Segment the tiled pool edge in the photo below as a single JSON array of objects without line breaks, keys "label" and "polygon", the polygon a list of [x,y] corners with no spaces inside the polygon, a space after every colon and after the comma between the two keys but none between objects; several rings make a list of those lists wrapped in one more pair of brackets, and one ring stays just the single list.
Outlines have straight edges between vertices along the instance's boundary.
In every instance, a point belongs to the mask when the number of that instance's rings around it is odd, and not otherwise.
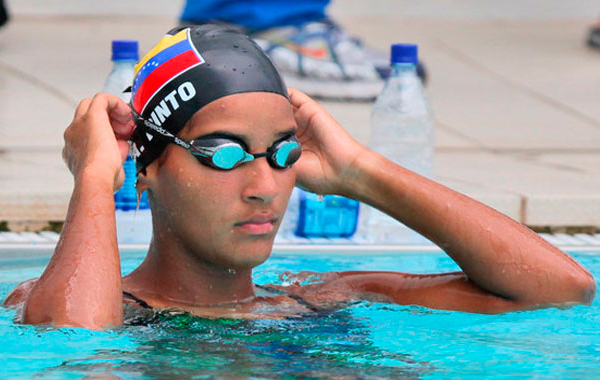
[{"label": "tiled pool edge", "polygon": [[[294,239],[294,242],[275,242],[272,255],[287,254],[309,255],[326,253],[331,254],[357,255],[372,254],[397,254],[401,255],[413,253],[432,254],[442,254],[442,249],[432,244],[400,245],[376,245],[363,242],[340,239],[334,240],[323,240]],[[0,232],[0,259],[29,258],[51,256],[59,237],[58,233],[50,232],[41,232],[37,233],[29,232],[20,233],[6,232]],[[555,234],[539,233],[538,235],[564,251],[584,255],[588,254],[597,255],[600,251],[600,234]],[[148,243],[120,243],[119,250],[124,255],[148,249]]]}]

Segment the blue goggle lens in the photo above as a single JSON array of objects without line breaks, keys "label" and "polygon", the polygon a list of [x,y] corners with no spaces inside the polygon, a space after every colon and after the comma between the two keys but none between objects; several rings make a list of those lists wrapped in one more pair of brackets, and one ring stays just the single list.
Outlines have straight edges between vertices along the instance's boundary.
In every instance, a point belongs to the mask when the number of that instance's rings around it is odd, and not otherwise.
[{"label": "blue goggle lens", "polygon": [[231,169],[233,168],[244,160],[246,153],[239,145],[229,145],[221,147],[216,150],[212,157],[212,162],[217,168],[224,169]]},{"label": "blue goggle lens", "polygon": [[276,164],[278,166],[282,168],[289,167],[298,160],[301,154],[302,150],[301,145],[298,143],[300,142],[287,140],[280,143],[275,150],[272,159]]}]

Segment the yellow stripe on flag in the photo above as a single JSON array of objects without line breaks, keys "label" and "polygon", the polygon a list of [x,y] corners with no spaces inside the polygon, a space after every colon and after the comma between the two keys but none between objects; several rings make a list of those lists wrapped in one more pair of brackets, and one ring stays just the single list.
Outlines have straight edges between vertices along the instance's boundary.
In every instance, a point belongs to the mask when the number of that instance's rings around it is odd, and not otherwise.
[{"label": "yellow stripe on flag", "polygon": [[137,75],[138,72],[145,63],[161,51],[173,45],[186,39],[187,37],[188,29],[184,29],[174,35],[167,35],[161,39],[161,41],[151,50],[146,54],[142,60],[135,65],[134,70],[134,75]]}]

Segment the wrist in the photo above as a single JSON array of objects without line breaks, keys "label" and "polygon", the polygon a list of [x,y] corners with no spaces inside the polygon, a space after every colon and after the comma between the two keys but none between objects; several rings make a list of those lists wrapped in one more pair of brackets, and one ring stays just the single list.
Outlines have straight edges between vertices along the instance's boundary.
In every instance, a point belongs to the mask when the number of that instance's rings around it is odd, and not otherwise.
[{"label": "wrist", "polygon": [[358,154],[350,164],[344,174],[343,179],[340,184],[340,194],[349,198],[356,199],[365,202],[372,197],[372,188],[376,179],[375,172],[381,168],[385,159],[377,153],[365,148]]},{"label": "wrist", "polygon": [[79,170],[77,175],[75,175],[75,185],[82,184],[88,185],[89,184],[93,185],[95,189],[102,191],[103,190],[108,191],[112,194],[114,190],[116,179],[115,174],[105,168],[100,168],[89,165],[85,165]]}]

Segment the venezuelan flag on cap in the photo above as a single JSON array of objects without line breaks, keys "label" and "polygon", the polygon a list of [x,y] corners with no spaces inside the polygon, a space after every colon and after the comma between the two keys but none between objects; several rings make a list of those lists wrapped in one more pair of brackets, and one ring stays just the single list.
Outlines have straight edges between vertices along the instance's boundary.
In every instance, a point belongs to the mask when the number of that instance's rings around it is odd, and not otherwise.
[{"label": "venezuelan flag on cap", "polygon": [[132,105],[137,112],[143,113],[146,106],[154,96],[162,88],[168,83],[183,73],[203,63],[204,59],[195,48],[190,38],[190,29],[186,28],[173,35],[166,35],[135,67],[134,71],[135,77],[132,88]]}]

